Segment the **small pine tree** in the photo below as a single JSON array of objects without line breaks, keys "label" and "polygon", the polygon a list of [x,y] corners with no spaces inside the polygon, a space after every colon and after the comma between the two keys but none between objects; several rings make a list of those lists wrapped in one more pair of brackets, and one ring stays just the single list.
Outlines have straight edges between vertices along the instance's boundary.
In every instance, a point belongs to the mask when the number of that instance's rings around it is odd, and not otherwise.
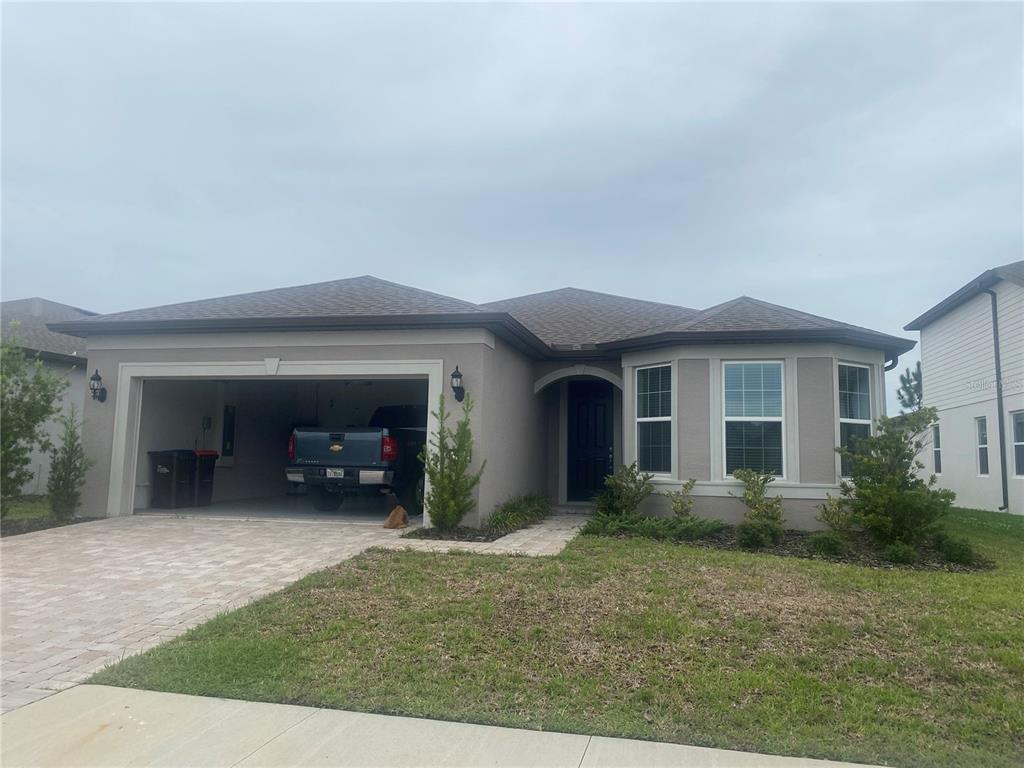
[{"label": "small pine tree", "polygon": [[63,428],[59,443],[51,449],[51,461],[47,487],[51,511],[56,518],[71,518],[79,506],[82,486],[88,469],[92,462],[86,457],[81,441],[80,424],[73,404],[70,413],[60,416],[56,420]]},{"label": "small pine tree", "polygon": [[480,481],[486,462],[474,473],[469,470],[472,461],[473,439],[470,427],[470,416],[473,406],[472,398],[467,394],[463,403],[462,416],[452,430],[448,425],[449,415],[443,393],[439,399],[438,410],[434,413],[438,426],[436,434],[423,449],[421,456],[429,486],[423,503],[433,525],[442,530],[451,530],[459,526],[463,519],[474,508],[473,490]]},{"label": "small pine tree", "polygon": [[919,360],[914,369],[907,368],[904,373],[900,375],[900,386],[897,391],[897,397],[904,412],[920,410],[923,406],[923,388],[921,364]]}]

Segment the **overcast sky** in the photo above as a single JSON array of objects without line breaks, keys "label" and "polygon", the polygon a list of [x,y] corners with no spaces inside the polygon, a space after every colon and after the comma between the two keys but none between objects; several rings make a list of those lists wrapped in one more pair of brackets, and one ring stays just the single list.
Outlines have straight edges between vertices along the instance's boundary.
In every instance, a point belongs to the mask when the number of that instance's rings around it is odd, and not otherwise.
[{"label": "overcast sky", "polygon": [[477,302],[569,285],[702,308],[744,293],[890,333],[988,267],[1022,258],[1022,8],[1021,4],[579,5],[13,5],[2,5],[2,298],[38,296],[105,312],[369,273]]}]

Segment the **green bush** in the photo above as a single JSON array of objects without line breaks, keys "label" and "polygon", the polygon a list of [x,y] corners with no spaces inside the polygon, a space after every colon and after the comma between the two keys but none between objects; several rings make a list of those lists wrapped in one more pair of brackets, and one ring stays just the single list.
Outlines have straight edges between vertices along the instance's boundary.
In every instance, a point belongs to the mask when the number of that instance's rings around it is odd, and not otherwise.
[{"label": "green bush", "polygon": [[949,562],[965,565],[972,565],[977,560],[977,556],[972,546],[968,540],[963,538],[951,538],[943,531],[937,531],[934,537],[934,545],[941,555]]},{"label": "green bush", "polygon": [[673,513],[677,516],[682,517],[687,517],[691,515],[694,502],[692,495],[692,489],[697,481],[692,478],[683,483],[679,489],[667,491],[662,494],[669,499]]},{"label": "green bush", "polygon": [[776,479],[771,475],[763,475],[750,469],[738,469],[732,475],[744,484],[744,490],[741,499],[748,508],[745,519],[750,521],[759,520],[767,521],[777,525],[781,529],[784,520],[782,512],[783,500],[781,496],[767,497],[767,486]]},{"label": "green bush", "polygon": [[752,550],[760,549],[775,543],[781,542],[784,534],[781,524],[770,520],[760,519],[748,519],[743,521],[736,526],[736,533],[737,541],[742,548]]},{"label": "green bush", "polygon": [[584,527],[582,533],[586,535],[629,536],[648,538],[661,541],[693,541],[713,537],[728,527],[723,522],[697,517],[667,517],[663,518],[645,517],[618,518],[609,516],[592,518]]},{"label": "green bush", "polygon": [[487,462],[482,462],[478,471],[474,473],[468,470],[472,461],[473,439],[470,427],[470,415],[473,405],[471,397],[467,395],[463,404],[463,414],[453,430],[447,425],[449,415],[446,409],[444,394],[439,397],[438,411],[434,412],[438,425],[437,433],[421,453],[425,474],[431,484],[424,500],[424,506],[433,525],[442,530],[451,530],[459,526],[463,519],[474,507],[473,490],[479,482]]},{"label": "green bush", "polygon": [[82,487],[85,481],[85,476],[91,462],[85,455],[81,440],[80,423],[77,419],[76,407],[72,405],[70,412],[57,418],[56,422],[62,426],[62,432],[59,443],[51,449],[51,458],[47,489],[51,510],[54,516],[66,519],[72,517],[79,506]]},{"label": "green bush", "polygon": [[855,520],[867,530],[882,544],[903,543],[915,548],[934,535],[941,517],[948,512],[955,498],[954,492],[935,488],[936,478],[932,476],[926,480],[919,474],[925,466],[916,458],[925,447],[923,439],[937,420],[937,412],[932,407],[901,415],[900,419],[879,418],[874,435],[858,440],[854,450],[843,448],[836,449],[848,462],[851,468],[851,479],[842,485],[842,494],[852,511]]},{"label": "green bush", "polygon": [[595,498],[595,517],[628,518],[637,516],[640,504],[653,493],[654,487],[651,481],[652,475],[640,472],[635,462],[629,465],[620,466],[613,475],[606,476],[604,483],[605,487]]},{"label": "green bush", "polygon": [[827,526],[830,530],[840,534],[845,534],[855,527],[855,516],[850,505],[843,498],[831,496],[827,494],[825,502],[818,506],[819,512],[816,519]]},{"label": "green bush", "polygon": [[496,531],[507,533],[517,530],[542,520],[551,513],[551,504],[545,497],[533,494],[514,497],[507,500],[497,507],[487,522],[487,527]]},{"label": "green bush", "polygon": [[904,542],[897,541],[888,545],[883,549],[881,554],[884,559],[897,564],[912,564],[917,562],[919,555],[916,548]]},{"label": "green bush", "polygon": [[809,538],[808,543],[811,549],[819,554],[826,555],[839,555],[845,553],[847,546],[846,541],[837,533],[833,531],[818,532]]}]

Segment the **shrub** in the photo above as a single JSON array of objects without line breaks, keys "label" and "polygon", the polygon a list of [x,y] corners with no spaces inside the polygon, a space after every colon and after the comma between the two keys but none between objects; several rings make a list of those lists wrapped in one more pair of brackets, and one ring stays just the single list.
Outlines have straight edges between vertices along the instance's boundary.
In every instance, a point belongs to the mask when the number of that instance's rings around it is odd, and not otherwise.
[{"label": "shrub", "polygon": [[740,469],[733,473],[734,477],[744,483],[744,490],[741,499],[748,508],[745,519],[750,521],[759,520],[767,521],[775,524],[781,528],[783,521],[782,506],[783,500],[781,496],[767,497],[767,486],[776,479],[771,475],[763,475],[750,469]]},{"label": "shrub", "polygon": [[846,551],[847,545],[845,539],[834,531],[818,532],[811,536],[808,541],[810,548],[818,554],[827,555],[838,555],[842,554]]},{"label": "shrub", "polygon": [[736,525],[736,533],[737,541],[742,548],[752,550],[764,548],[773,543],[779,543],[783,537],[783,530],[780,523],[764,519],[747,519]]},{"label": "shrub", "polygon": [[854,450],[839,447],[838,452],[848,459],[851,470],[851,480],[842,484],[842,494],[851,508],[855,521],[866,529],[882,544],[901,543],[916,547],[934,533],[941,518],[951,508],[955,495],[951,491],[935,488],[936,478],[932,476],[926,480],[919,474],[924,466],[916,457],[924,448],[923,437],[937,420],[937,412],[932,408],[924,408],[895,419],[880,417],[874,434],[858,440]]},{"label": "shrub", "polygon": [[844,534],[852,530],[855,524],[855,516],[850,505],[843,498],[827,495],[825,502],[818,506],[819,512],[816,519],[827,526],[830,530],[840,534]]},{"label": "shrub", "polygon": [[692,490],[697,480],[692,478],[683,483],[679,490],[672,490],[664,492],[663,495],[669,499],[673,513],[679,517],[687,517],[691,515],[694,502],[692,495]]},{"label": "shrub", "polygon": [[595,517],[630,518],[636,516],[640,504],[653,493],[654,488],[651,482],[652,475],[640,472],[635,462],[629,465],[620,466],[613,475],[606,476],[604,483],[605,487],[595,498]]},{"label": "shrub", "polygon": [[918,559],[918,552],[916,548],[904,542],[897,541],[886,546],[882,551],[882,557],[891,562],[899,564],[914,564]]},{"label": "shrub", "polygon": [[951,538],[943,531],[937,531],[933,540],[935,547],[944,558],[949,562],[965,565],[972,565],[977,560],[977,556],[972,546],[968,540],[963,538]]},{"label": "shrub", "polygon": [[54,516],[61,518],[71,518],[79,506],[82,485],[91,462],[85,455],[81,442],[80,426],[74,404],[69,412],[55,420],[63,427],[59,444],[51,449],[51,460],[47,488],[51,510]]},{"label": "shrub", "polygon": [[550,502],[544,497],[539,495],[523,495],[510,498],[497,507],[487,522],[487,528],[505,533],[514,531],[540,521],[550,514],[551,510]]},{"label": "shrub", "polygon": [[669,517],[659,518],[634,516],[627,518],[620,518],[609,516],[595,516],[584,527],[582,533],[586,535],[629,536],[648,538],[661,541],[692,541],[713,537],[728,527],[723,522],[697,517]]},{"label": "shrub", "polygon": [[421,453],[425,474],[431,484],[423,502],[432,524],[442,530],[451,530],[459,526],[463,518],[474,508],[473,490],[479,482],[486,464],[485,460],[474,474],[468,470],[472,461],[473,439],[470,427],[470,416],[473,405],[471,397],[467,395],[463,404],[463,412],[453,431],[449,426],[444,394],[439,397],[438,411],[434,412],[438,425],[437,433]]}]

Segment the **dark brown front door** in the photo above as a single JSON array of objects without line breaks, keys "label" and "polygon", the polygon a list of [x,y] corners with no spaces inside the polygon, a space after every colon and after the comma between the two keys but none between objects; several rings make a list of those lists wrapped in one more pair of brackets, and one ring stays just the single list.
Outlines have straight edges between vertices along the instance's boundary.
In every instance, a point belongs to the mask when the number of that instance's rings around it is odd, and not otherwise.
[{"label": "dark brown front door", "polygon": [[568,381],[567,501],[588,501],[602,489],[605,476],[612,471],[613,459],[613,400],[612,385],[604,381]]}]

